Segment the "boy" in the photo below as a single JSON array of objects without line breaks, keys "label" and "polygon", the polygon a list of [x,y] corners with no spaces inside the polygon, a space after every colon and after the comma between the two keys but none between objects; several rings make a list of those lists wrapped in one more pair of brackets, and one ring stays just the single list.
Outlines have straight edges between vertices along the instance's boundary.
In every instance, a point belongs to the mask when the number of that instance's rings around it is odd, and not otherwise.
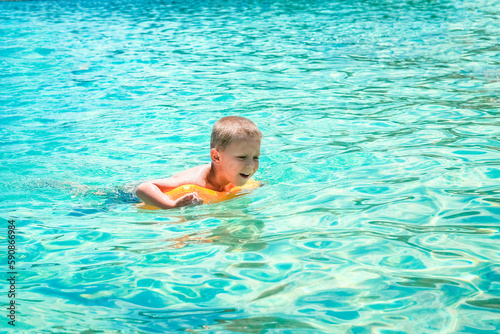
[{"label": "boy", "polygon": [[137,187],[136,194],[145,204],[164,209],[176,208],[191,205],[203,204],[197,193],[189,193],[174,201],[163,193],[186,184],[193,184],[217,191],[227,191],[236,186],[243,186],[258,169],[262,134],[256,125],[251,121],[245,118],[237,116],[229,116],[218,120],[214,125],[211,137],[210,148],[211,164],[198,166],[179,173],[171,177],[146,182]]}]

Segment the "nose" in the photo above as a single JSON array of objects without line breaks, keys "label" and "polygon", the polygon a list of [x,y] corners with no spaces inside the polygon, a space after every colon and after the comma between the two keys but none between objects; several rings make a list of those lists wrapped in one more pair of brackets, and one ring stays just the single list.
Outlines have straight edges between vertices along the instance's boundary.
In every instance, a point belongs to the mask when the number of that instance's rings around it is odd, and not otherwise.
[{"label": "nose", "polygon": [[258,161],[257,161],[252,158],[251,158],[247,160],[247,167],[251,168],[253,170],[251,171],[256,171],[258,167]]}]

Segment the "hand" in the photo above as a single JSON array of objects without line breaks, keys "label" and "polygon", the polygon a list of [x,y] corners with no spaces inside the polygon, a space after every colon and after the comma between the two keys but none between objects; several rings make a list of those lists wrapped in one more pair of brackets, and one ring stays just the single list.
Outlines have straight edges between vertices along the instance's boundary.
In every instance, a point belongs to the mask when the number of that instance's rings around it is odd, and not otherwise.
[{"label": "hand", "polygon": [[201,199],[197,193],[193,192],[185,195],[176,200],[175,205],[175,207],[182,207],[192,205],[198,205],[203,204],[203,200]]}]

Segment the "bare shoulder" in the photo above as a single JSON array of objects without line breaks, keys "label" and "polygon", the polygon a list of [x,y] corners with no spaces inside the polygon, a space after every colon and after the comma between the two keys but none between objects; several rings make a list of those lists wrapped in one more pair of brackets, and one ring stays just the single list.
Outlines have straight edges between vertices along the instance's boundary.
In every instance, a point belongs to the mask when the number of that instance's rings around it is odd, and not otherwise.
[{"label": "bare shoulder", "polygon": [[148,187],[148,185],[153,185],[159,188],[163,192],[168,191],[182,185],[191,184],[195,184],[200,186],[204,186],[206,182],[206,177],[210,169],[210,165],[206,164],[208,165],[203,165],[194,167],[176,174],[170,177],[161,179],[152,180],[144,183],[140,185],[137,189],[141,188]]},{"label": "bare shoulder", "polygon": [[207,165],[202,165],[191,168],[176,174],[170,178],[175,179],[179,181],[183,184],[191,184],[204,185],[207,176],[210,169],[210,164],[205,164]]}]

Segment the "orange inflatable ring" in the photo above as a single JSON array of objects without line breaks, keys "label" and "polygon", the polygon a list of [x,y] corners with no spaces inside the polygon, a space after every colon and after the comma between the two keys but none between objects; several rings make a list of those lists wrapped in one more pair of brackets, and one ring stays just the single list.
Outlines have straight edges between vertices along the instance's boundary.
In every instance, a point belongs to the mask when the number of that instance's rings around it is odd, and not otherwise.
[{"label": "orange inflatable ring", "polygon": [[260,187],[261,183],[255,180],[251,179],[245,185],[233,187],[230,191],[226,192],[220,192],[213,190],[201,187],[196,185],[190,184],[183,185],[176,188],[165,193],[168,196],[173,200],[177,200],[179,198],[187,194],[192,193],[197,193],[199,197],[203,200],[203,204],[215,203],[227,200],[243,195],[247,193],[251,190]]}]

